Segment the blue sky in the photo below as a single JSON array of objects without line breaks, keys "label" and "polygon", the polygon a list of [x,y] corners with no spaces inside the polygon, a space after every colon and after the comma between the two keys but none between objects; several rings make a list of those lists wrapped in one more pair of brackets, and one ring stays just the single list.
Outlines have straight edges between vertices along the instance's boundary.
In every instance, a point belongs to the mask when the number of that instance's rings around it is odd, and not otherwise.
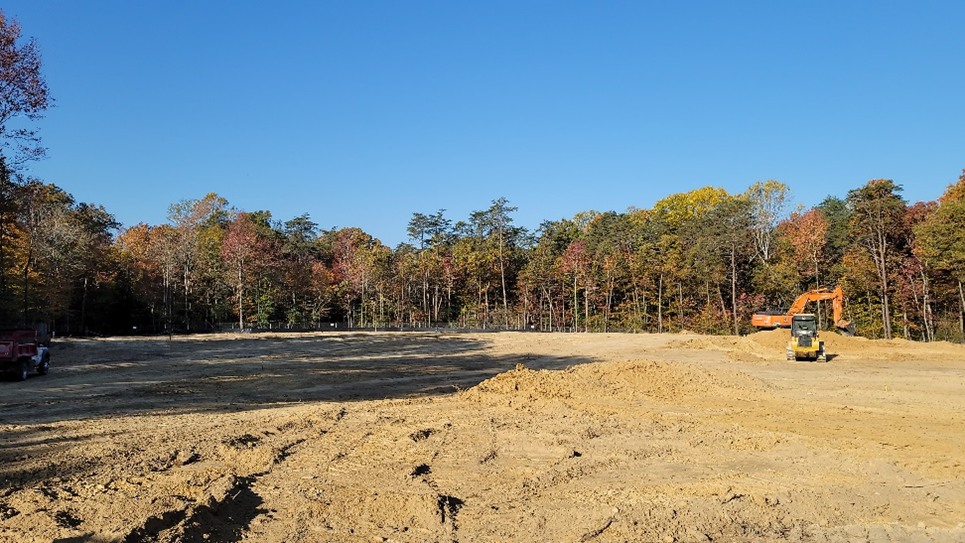
[{"label": "blue sky", "polygon": [[357,226],[391,246],[406,240],[406,225],[414,212],[432,213],[443,207],[448,218],[459,221],[504,196],[517,208],[516,223],[527,228],[582,212],[648,208],[665,196],[713,184],[738,194],[758,180],[776,179],[790,185],[796,203],[811,206],[877,178],[894,179],[909,201],[936,199],[965,169],[965,45],[961,37],[965,2],[652,2],[520,1],[248,2],[7,0],[0,7],[42,46],[45,75],[57,104],[39,125],[49,157],[30,166],[29,174],[62,187],[81,201],[102,205],[125,225],[165,223],[169,205],[215,192],[245,211],[267,210],[282,222],[306,213],[323,228]]}]

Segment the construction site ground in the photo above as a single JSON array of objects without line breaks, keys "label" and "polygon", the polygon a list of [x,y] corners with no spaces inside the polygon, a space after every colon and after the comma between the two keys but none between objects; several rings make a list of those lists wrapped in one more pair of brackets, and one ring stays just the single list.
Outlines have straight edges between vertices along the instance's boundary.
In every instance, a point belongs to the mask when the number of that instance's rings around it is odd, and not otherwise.
[{"label": "construction site ground", "polygon": [[785,361],[786,330],[739,337],[711,337],[688,334],[392,333],[257,334],[58,340],[52,346],[51,373],[22,382],[0,381],[0,541],[120,542],[229,541],[286,542],[751,541],[965,541],[965,346],[870,340],[825,333],[828,363]]}]

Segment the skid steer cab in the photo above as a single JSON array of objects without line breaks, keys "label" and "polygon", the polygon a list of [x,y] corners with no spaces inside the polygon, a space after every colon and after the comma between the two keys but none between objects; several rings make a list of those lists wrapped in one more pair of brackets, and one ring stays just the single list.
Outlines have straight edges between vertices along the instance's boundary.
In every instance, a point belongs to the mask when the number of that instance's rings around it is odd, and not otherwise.
[{"label": "skid steer cab", "polygon": [[791,318],[791,337],[786,350],[786,359],[792,361],[803,360],[823,362],[827,361],[824,345],[818,338],[817,316],[813,314],[797,314]]}]

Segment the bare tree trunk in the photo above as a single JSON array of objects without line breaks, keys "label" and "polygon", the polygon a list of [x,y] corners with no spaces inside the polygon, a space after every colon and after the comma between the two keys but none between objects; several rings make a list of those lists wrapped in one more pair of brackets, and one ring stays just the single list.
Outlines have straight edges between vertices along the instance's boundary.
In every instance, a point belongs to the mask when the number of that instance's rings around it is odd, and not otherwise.
[{"label": "bare tree trunk", "polygon": [[647,316],[647,299],[646,290],[644,289],[641,296],[642,313],[641,320],[641,327],[644,331],[648,328],[649,320]]},{"label": "bare tree trunk", "polygon": [[963,285],[960,279],[958,282],[958,287],[960,298],[961,305],[960,316],[960,333],[965,335],[965,291],[963,291]]},{"label": "bare tree trunk", "polygon": [[579,328],[578,315],[579,317],[578,308],[578,288],[577,277],[574,272],[574,306],[573,310],[574,320],[574,324],[573,331],[577,332]]},{"label": "bare tree trunk", "polygon": [[634,313],[634,317],[633,322],[635,323],[632,330],[636,331],[636,323],[641,322],[640,312],[639,291],[638,287],[634,282],[634,287],[632,293]]},{"label": "bare tree trunk", "polygon": [[241,264],[239,264],[238,271],[238,296],[239,318],[239,331],[243,331],[244,327],[243,300],[243,268]]},{"label": "bare tree trunk", "polygon": [[731,257],[732,279],[731,283],[732,307],[734,330],[734,335],[739,335],[739,330],[738,315],[736,301],[736,249],[732,245]]},{"label": "bare tree trunk", "polygon": [[509,324],[507,291],[505,273],[505,266],[503,254],[503,247],[504,243],[503,232],[503,225],[501,221],[499,228],[499,258],[500,262],[501,284],[502,289],[504,321],[505,327],[507,330],[509,328]]},{"label": "bare tree trunk", "polygon": [[488,285],[484,294],[485,298],[484,319],[483,329],[486,329],[488,325],[490,317],[489,316],[488,290]]},{"label": "bare tree trunk", "polygon": [[[25,262],[23,272],[23,313],[22,320],[25,327],[28,323],[29,301],[28,291],[29,293],[29,274],[30,266],[33,256],[33,245],[31,242],[30,244]],[[69,303],[68,305],[68,314],[69,312]]]},{"label": "bare tree trunk", "polygon": [[187,331],[191,331],[190,320],[189,288],[189,275],[188,271],[187,266],[185,266],[184,275],[184,296],[185,326]]},{"label": "bare tree trunk", "polygon": [[663,281],[663,277],[662,272],[659,277],[658,284],[658,302],[657,306],[658,318],[658,333],[663,333],[662,305]]},{"label": "bare tree trunk", "polygon": [[925,330],[925,337],[926,341],[930,342],[934,341],[934,334],[931,319],[929,292],[929,287],[927,277],[922,266],[920,269],[920,273],[922,280],[922,317]]},{"label": "bare tree trunk", "polygon": [[423,298],[422,303],[426,321],[426,327],[431,326],[431,319],[428,304],[428,281],[429,283],[428,270],[423,273],[422,289],[423,291]]},{"label": "bare tree trunk", "polygon": [[681,330],[685,329],[684,322],[683,299],[682,286],[682,282],[678,282],[678,322]]},{"label": "bare tree trunk", "polygon": [[888,288],[887,279],[883,277],[882,282],[882,312],[884,335],[884,339],[892,339],[892,334],[890,317],[889,300],[887,288]]},{"label": "bare tree trunk", "polygon": [[[81,329],[85,334],[87,333],[86,320],[86,303],[88,292],[89,278],[85,276],[84,278],[81,305],[81,321],[80,323]],[[25,326],[29,323],[25,322]]]},{"label": "bare tree trunk", "polygon": [[892,335],[888,291],[887,266],[887,241],[882,232],[878,232],[878,256],[877,260],[878,270],[881,282],[882,296],[882,315],[883,321],[884,339],[891,339]]},{"label": "bare tree trunk", "polygon": [[588,299],[589,293],[589,289],[584,289],[584,309],[585,313],[584,326],[584,332],[588,332],[588,326],[589,304]]}]

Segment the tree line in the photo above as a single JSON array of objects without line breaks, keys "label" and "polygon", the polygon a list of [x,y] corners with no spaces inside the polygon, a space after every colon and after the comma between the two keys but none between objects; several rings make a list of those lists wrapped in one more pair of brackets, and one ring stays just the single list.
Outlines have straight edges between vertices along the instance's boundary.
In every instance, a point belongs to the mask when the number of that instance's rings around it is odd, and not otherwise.
[{"label": "tree line", "polygon": [[844,199],[831,195],[814,208],[789,211],[790,188],[775,180],[757,182],[738,195],[713,186],[667,196],[649,209],[580,213],[571,218],[544,222],[534,233],[513,224],[514,208],[505,197],[455,223],[441,211],[413,214],[407,229],[409,242],[391,249],[359,228],[323,230],[307,215],[280,222],[268,211],[240,211],[216,194],[172,204],[166,224],[123,228],[103,206],[79,202],[58,186],[24,176],[22,165],[46,153],[34,124],[52,103],[35,39],[22,40],[20,25],[0,11],[0,248],[0,323],[47,323],[60,334],[113,334],[216,330],[230,323],[241,329],[272,326],[313,327],[335,322],[354,327],[449,327],[554,331],[691,331],[719,334],[748,332],[751,313],[762,309],[788,306],[803,290],[841,285],[847,294],[846,315],[866,337],[964,341],[965,332],[965,172],[937,201],[908,204],[896,183],[878,178],[849,191]]},{"label": "tree line", "polygon": [[936,201],[910,204],[901,197],[902,187],[889,180],[872,180],[840,197],[830,196],[814,208],[789,210],[790,187],[773,180],[758,182],[739,195],[712,186],[667,196],[649,209],[579,213],[575,217],[543,222],[534,233],[514,224],[515,209],[505,197],[457,222],[441,211],[413,214],[407,229],[408,241],[392,249],[359,228],[321,229],[307,214],[285,221],[275,220],[269,211],[241,211],[216,194],[171,205],[167,223],[120,229],[114,217],[101,206],[81,203],[55,185],[25,178],[0,163],[0,271],[0,310],[4,321],[47,322],[62,334],[111,334],[217,330],[222,328],[315,327],[334,322],[365,328],[463,328],[557,331],[695,332],[717,334],[749,333],[752,312],[788,306],[804,290],[841,285],[847,295],[846,315],[866,337],[962,341],[965,314],[965,173]]}]

